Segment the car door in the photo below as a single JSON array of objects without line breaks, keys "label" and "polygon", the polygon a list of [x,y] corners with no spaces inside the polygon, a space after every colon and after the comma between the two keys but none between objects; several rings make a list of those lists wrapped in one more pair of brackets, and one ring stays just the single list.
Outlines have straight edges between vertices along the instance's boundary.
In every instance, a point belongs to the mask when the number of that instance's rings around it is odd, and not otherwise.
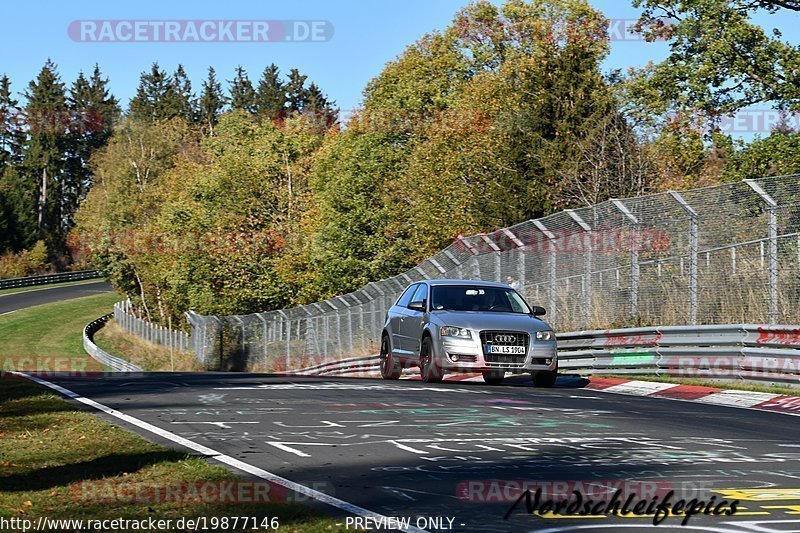
[{"label": "car door", "polygon": [[389,315],[389,323],[392,336],[392,350],[395,355],[403,355],[401,326],[403,323],[406,315],[407,307],[419,284],[412,284],[406,289],[395,304],[390,310]]},{"label": "car door", "polygon": [[[419,355],[420,341],[424,322],[425,312],[407,308],[405,310],[405,317],[401,321],[400,330],[402,338],[402,349],[405,355],[413,359]],[[426,284],[420,283],[416,289],[409,302],[424,301],[427,309],[428,293],[428,288]]]}]

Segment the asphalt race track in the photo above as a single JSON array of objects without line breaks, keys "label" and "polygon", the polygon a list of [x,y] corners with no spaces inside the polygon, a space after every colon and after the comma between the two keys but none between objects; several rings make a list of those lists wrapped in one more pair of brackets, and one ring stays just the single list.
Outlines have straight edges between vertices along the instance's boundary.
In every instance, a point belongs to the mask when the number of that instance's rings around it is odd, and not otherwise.
[{"label": "asphalt race track", "polygon": [[25,291],[0,295],[0,315],[33,306],[113,291],[111,284],[105,280],[86,283],[54,287],[32,287]]},{"label": "asphalt race track", "polygon": [[[581,388],[586,380],[562,375],[555,389],[533,389],[529,380],[509,379],[500,387],[455,382],[431,385],[416,381],[387,382],[375,379],[303,378],[245,374],[162,374],[55,380],[65,388],[231,457],[386,516],[424,518],[423,529],[434,531],[602,531],[653,529],[651,517],[545,517],[526,515],[523,503],[507,521],[503,519],[524,482],[550,496],[580,490],[588,497],[607,500],[617,487],[644,499],[674,491],[673,503],[680,498],[740,500],[735,516],[694,516],[684,528],[679,516],[670,516],[656,530],[661,531],[800,531],[800,425],[794,416],[712,405],[601,393]],[[152,440],[180,449],[178,445],[113,418],[103,416]]]},{"label": "asphalt race track", "polygon": [[[410,380],[388,382],[377,379],[309,378],[230,373],[151,373],[51,380],[69,390],[243,462],[385,516],[405,518],[429,531],[618,531],[653,530],[652,517],[590,515],[581,518],[526,514],[524,501],[506,521],[504,516],[524,488],[541,488],[544,498],[561,499],[575,490],[596,501],[608,500],[616,490],[637,500],[662,498],[674,490],[671,500],[740,500],[734,516],[694,515],[684,527],[679,516],[666,517],[656,531],[781,532],[800,531],[800,417],[700,403],[597,392],[583,388],[587,380],[561,375],[555,389],[533,389],[529,379],[513,378],[496,388],[479,383],[453,382],[432,385]],[[112,290],[105,281],[0,296],[0,312]],[[161,444],[181,450],[181,446],[110,415],[99,415]]]}]

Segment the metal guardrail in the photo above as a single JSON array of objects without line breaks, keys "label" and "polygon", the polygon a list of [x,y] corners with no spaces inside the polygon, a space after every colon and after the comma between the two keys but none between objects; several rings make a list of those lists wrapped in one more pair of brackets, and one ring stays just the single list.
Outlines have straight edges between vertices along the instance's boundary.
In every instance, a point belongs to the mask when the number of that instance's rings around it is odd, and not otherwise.
[{"label": "metal guardrail", "polygon": [[[671,377],[716,379],[800,385],[800,326],[743,324],[732,325],[676,326],[567,332],[558,334],[559,372],[589,371],[596,374],[652,374]],[[297,370],[295,374],[316,375],[343,375],[377,370],[379,363],[377,355],[337,360]]]},{"label": "metal guardrail", "polygon": [[735,325],[675,326],[570,332],[558,334],[559,366],[561,371],[590,370],[594,373],[635,374],[647,373],[671,377],[717,379],[800,385],[800,326],[777,325],[737,324]]},{"label": "metal guardrail", "polygon": [[343,375],[357,373],[367,373],[379,370],[379,354],[348,358],[320,364],[294,371],[288,372],[297,375]]},{"label": "metal guardrail", "polygon": [[90,323],[84,328],[83,337],[83,342],[84,350],[94,359],[114,371],[121,372],[141,372],[145,371],[141,367],[106,352],[97,346],[93,341],[93,335],[104,326],[107,321],[114,314],[108,314],[97,319]]},{"label": "metal guardrail", "polygon": [[96,270],[79,271],[53,274],[48,274],[18,278],[0,279],[0,290],[25,287],[51,284],[101,278],[101,274]]}]

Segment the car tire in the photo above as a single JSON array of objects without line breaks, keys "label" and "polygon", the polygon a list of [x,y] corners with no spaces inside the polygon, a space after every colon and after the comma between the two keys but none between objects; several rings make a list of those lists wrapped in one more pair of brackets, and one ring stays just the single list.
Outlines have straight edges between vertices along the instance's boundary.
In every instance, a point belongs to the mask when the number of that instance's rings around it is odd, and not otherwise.
[{"label": "car tire", "polygon": [[485,383],[489,385],[499,385],[503,380],[505,376],[505,372],[501,371],[487,371],[482,373],[482,376]]},{"label": "car tire", "polygon": [[388,380],[395,380],[399,379],[402,373],[402,368],[391,352],[389,338],[386,334],[381,339],[380,358],[380,370],[382,378]]},{"label": "car tire", "polygon": [[536,371],[532,373],[532,377],[534,386],[544,388],[552,388],[556,382],[557,376],[557,371]]},{"label": "car tire", "polygon": [[443,370],[436,363],[433,351],[433,346],[430,337],[425,337],[422,342],[420,352],[420,368],[422,380],[427,383],[431,383],[442,382],[444,375]]}]

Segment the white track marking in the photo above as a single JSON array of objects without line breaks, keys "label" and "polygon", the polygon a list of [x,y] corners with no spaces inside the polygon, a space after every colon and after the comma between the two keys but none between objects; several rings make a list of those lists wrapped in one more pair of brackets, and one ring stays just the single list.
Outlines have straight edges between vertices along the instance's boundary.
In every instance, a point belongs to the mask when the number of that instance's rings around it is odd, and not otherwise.
[{"label": "white track marking", "polygon": [[[388,517],[305,486],[234,458],[165,430],[147,422],[121,412],[92,400],[54,383],[20,372],[9,372],[13,374],[25,378],[54,390],[67,397],[154,434],[199,453],[209,458],[228,465],[234,468],[265,480],[282,486],[297,493],[305,495],[326,504],[358,516],[387,520]],[[423,529],[410,526],[404,530],[415,533],[426,533]]]},{"label": "white track marking", "polygon": [[267,441],[266,443],[279,449],[296,455],[302,457],[311,457],[311,455],[296,449],[288,446],[279,442]]},{"label": "white track marking", "polygon": [[171,424],[185,425],[200,424],[205,424],[214,425],[222,429],[233,429],[229,424],[257,424],[260,422],[252,421],[230,422],[197,421],[172,421]]},{"label": "white track marking", "polygon": [[725,390],[720,392],[714,393],[696,400],[695,401],[702,403],[733,406],[750,407],[769,401],[779,396],[778,394],[730,390]]},{"label": "white track marking", "polygon": [[679,386],[678,384],[635,380],[632,381],[616,385],[604,389],[609,392],[626,394],[641,395],[648,395]]}]

